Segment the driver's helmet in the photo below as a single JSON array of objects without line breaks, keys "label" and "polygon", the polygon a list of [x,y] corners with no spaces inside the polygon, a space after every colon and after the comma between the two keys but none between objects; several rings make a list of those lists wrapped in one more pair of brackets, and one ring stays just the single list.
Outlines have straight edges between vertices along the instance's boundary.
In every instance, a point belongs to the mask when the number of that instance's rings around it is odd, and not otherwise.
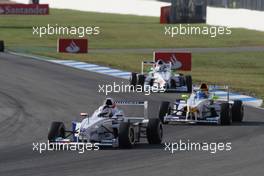
[{"label": "driver's helmet", "polygon": [[208,98],[208,93],[209,89],[207,85],[208,84],[202,83],[200,87],[200,90],[197,92],[196,97],[199,99],[203,99]]},{"label": "driver's helmet", "polygon": [[108,107],[109,108],[115,108],[116,105],[113,99],[112,98],[108,98],[104,101],[104,105]]},{"label": "driver's helmet", "polygon": [[156,62],[156,71],[164,71],[166,68],[166,66],[164,62],[165,61],[159,60]]},{"label": "driver's helmet", "polygon": [[208,92],[209,90],[209,89],[206,83],[202,83],[200,87],[200,90],[203,91]]},{"label": "driver's helmet", "polygon": [[113,116],[112,113],[112,109],[105,105],[105,106],[102,107],[101,111],[98,116],[101,117],[112,117]]}]

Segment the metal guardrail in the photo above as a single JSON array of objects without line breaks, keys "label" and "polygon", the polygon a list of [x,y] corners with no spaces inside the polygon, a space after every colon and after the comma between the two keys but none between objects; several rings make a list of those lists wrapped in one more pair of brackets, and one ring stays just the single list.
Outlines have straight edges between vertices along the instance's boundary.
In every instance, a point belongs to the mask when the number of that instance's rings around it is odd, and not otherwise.
[{"label": "metal guardrail", "polygon": [[208,6],[216,7],[233,8],[237,8],[248,9],[253,10],[264,11],[264,0],[207,0]]}]

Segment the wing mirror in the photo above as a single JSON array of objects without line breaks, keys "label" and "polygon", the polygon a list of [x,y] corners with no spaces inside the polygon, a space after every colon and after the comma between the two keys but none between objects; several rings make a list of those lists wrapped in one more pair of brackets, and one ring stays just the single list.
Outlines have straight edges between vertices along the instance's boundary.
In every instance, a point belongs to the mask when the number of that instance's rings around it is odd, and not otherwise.
[{"label": "wing mirror", "polygon": [[148,73],[153,71],[153,68],[150,68],[148,69],[147,70]]},{"label": "wing mirror", "polygon": [[219,98],[220,97],[215,95],[211,98],[214,100],[218,100]]},{"label": "wing mirror", "polygon": [[181,98],[185,100],[187,100],[189,97],[189,95],[181,95]]}]

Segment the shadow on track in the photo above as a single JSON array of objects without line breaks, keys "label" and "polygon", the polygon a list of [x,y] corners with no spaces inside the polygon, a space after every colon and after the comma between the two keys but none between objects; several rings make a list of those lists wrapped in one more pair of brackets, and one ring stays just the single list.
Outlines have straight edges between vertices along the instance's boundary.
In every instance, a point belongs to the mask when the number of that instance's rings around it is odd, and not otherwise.
[{"label": "shadow on track", "polygon": [[254,121],[244,121],[246,122],[238,123],[234,123],[230,126],[257,126],[255,127],[260,126],[264,126],[264,122]]},{"label": "shadow on track", "polygon": [[154,149],[152,150],[160,149],[164,149],[164,144],[157,144],[157,145],[145,143],[138,143],[140,144],[136,144],[134,147],[126,149],[119,148],[107,147],[100,147],[100,150],[140,150],[144,149],[143,150],[147,149],[149,150]]},{"label": "shadow on track", "polygon": [[[246,121],[239,123],[235,122],[230,125],[223,125],[226,126],[257,126],[255,127],[260,126],[264,126],[264,122],[256,121]],[[170,123],[172,124],[168,124],[164,126],[192,126],[190,127],[197,126],[206,126],[219,127],[219,126],[221,127],[222,125],[215,124],[205,123],[188,124],[184,123],[180,124],[182,123]]]}]

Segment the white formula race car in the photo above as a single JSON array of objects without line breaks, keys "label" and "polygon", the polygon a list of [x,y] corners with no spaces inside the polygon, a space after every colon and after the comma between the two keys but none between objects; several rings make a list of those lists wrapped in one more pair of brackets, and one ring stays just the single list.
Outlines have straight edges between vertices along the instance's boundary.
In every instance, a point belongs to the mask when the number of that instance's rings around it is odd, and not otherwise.
[{"label": "white formula race car", "polygon": [[[215,86],[210,88],[209,91],[207,84],[202,84],[200,88],[194,90],[190,97],[186,95],[181,96],[184,99],[177,99],[175,103],[166,102],[162,102],[159,112],[159,117],[161,121],[165,124],[170,122],[187,123],[209,123],[223,125],[229,125],[233,122],[242,122],[244,114],[244,109],[243,104],[241,100],[237,100],[231,101],[229,99],[229,91],[228,87],[223,87]],[[221,99],[213,93],[217,90],[224,90],[228,91],[225,93],[227,94],[226,99]]]},{"label": "white formula race car", "polygon": [[[182,92],[191,93],[192,91],[192,77],[189,75],[184,76],[184,75],[176,73],[174,69],[173,68],[173,64],[172,62],[166,63],[162,60],[158,60],[157,62],[147,61],[143,61],[142,63],[141,74],[136,73],[132,73],[130,79],[130,85],[136,88],[138,85],[144,88],[145,89],[149,89],[153,91],[160,92]],[[147,65],[151,66],[151,67],[147,73],[144,73],[144,66]]]},{"label": "white formula race car", "polygon": [[[57,143],[66,141],[71,142],[83,142],[96,143],[100,146],[108,146],[124,148],[131,148],[143,138],[147,138],[148,144],[161,144],[162,140],[163,132],[162,124],[158,118],[154,119],[148,119],[147,116],[148,101],[136,102],[131,102],[123,101],[115,102],[111,99],[108,98],[103,105],[98,108],[90,117],[85,112],[80,114],[85,118],[80,122],[72,122],[72,130],[69,131],[65,129],[63,122],[52,122],[50,130],[48,136],[48,141]],[[126,117],[121,109],[117,109],[116,105],[140,106],[144,106],[144,117]]]}]

